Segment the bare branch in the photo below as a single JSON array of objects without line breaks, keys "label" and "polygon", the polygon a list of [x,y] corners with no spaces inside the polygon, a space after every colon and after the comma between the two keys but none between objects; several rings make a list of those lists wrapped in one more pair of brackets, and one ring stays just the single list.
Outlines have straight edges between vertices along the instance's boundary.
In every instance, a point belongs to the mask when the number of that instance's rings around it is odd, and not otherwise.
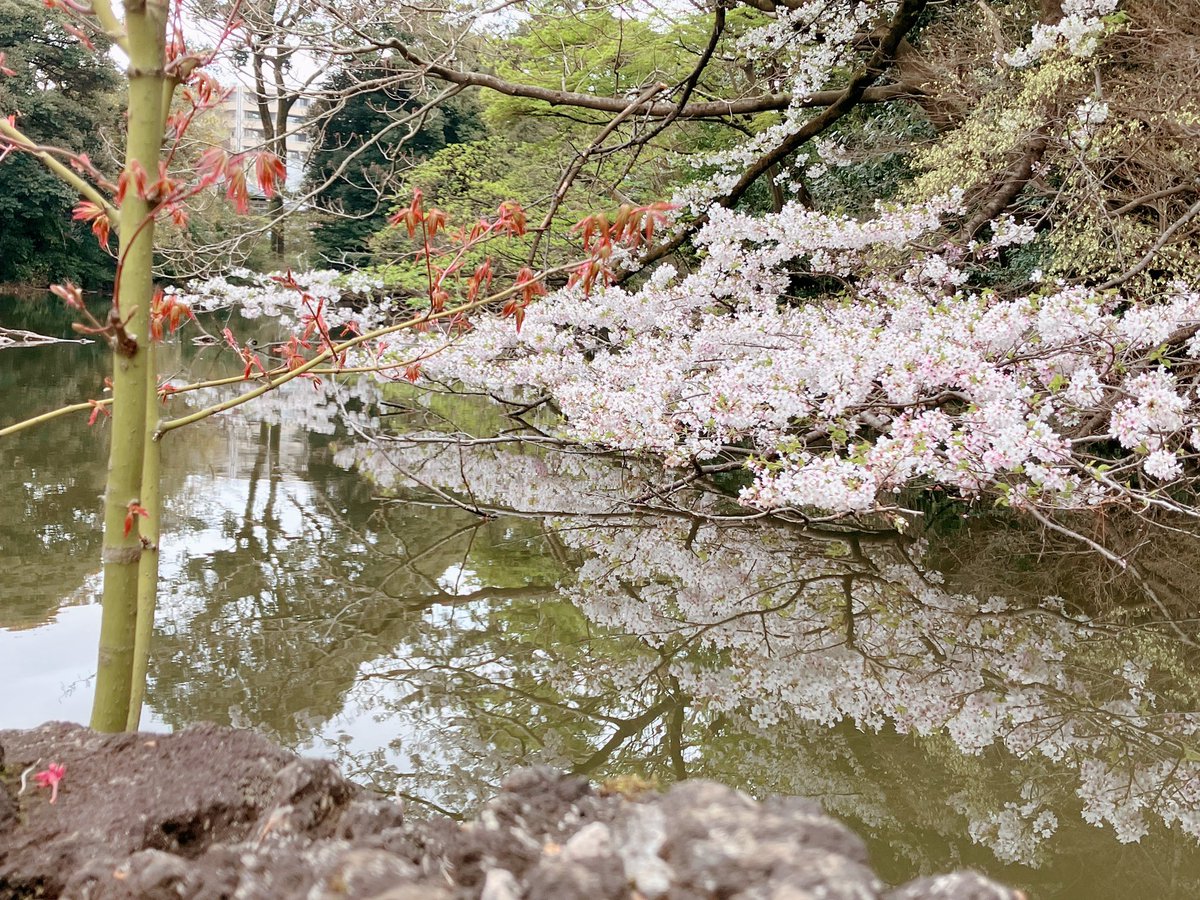
[{"label": "bare branch", "polygon": [[1200,213],[1200,201],[1196,201],[1185,213],[1163,232],[1142,258],[1130,269],[1124,273],[1108,280],[1098,286],[1099,291],[1117,287],[1135,277],[1147,268],[1157,254],[1170,240],[1176,232]]},{"label": "bare branch", "polygon": [[541,240],[551,226],[553,219],[572,184],[587,161],[603,144],[606,139],[627,119],[654,96],[667,89],[667,84],[659,83],[651,86],[645,90],[599,132],[589,147],[577,155],[561,178],[542,222],[536,230],[528,256],[529,265],[533,265]]},{"label": "bare branch", "polygon": [[[629,100],[618,97],[605,97],[510,82],[484,73],[459,71],[439,64],[422,60],[403,43],[395,39],[347,52],[354,55],[373,53],[380,49],[396,50],[404,59],[430,76],[456,84],[485,88],[505,95],[543,101],[555,106],[568,106],[621,114],[628,106]],[[771,94],[737,100],[700,102],[683,105],[667,101],[648,103],[641,110],[648,118],[716,118],[792,108],[814,108],[835,106],[846,93],[841,90],[828,90],[797,97],[787,94]],[[879,103],[912,96],[912,90],[895,84],[867,90],[865,85],[857,102]]]},{"label": "bare branch", "polygon": [[1004,180],[961,229],[962,237],[969,239],[984,225],[1006,209],[1030,180],[1034,167],[1042,157],[1049,145],[1046,129],[1042,128],[1036,132]]}]

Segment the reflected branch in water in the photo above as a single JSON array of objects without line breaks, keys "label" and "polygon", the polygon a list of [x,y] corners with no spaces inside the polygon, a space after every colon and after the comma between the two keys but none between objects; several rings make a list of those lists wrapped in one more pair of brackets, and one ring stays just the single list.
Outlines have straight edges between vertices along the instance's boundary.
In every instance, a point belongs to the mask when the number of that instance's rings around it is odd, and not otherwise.
[{"label": "reflected branch in water", "polygon": [[[720,499],[693,494],[687,516],[623,516],[611,506],[628,496],[626,472],[584,472],[555,455],[527,449],[520,455],[483,443],[460,449],[453,467],[439,464],[437,452],[411,445],[364,449],[360,464],[394,488],[413,467],[444,489],[455,489],[465,478],[495,510],[545,520],[559,542],[587,556],[575,577],[559,590],[595,627],[626,634],[665,656],[617,676],[626,690],[645,691],[654,681],[650,673],[676,678],[708,721],[722,720],[744,730],[791,728],[800,723],[852,722],[862,730],[888,728],[933,739],[948,735],[965,755],[1001,749],[1027,768],[1039,758],[1075,775],[1076,790],[1063,793],[1062,778],[1047,780],[1060,804],[1083,797],[1085,818],[1109,823],[1124,840],[1145,832],[1147,813],[1187,830],[1198,803],[1185,800],[1186,785],[1198,775],[1191,756],[1198,725],[1196,697],[1181,698],[1183,711],[1160,716],[1144,706],[1158,702],[1149,682],[1170,672],[1160,655],[1167,646],[1178,664],[1194,671],[1181,646],[1108,621],[1083,618],[1070,601],[981,597],[947,591],[938,572],[922,564],[923,543],[878,535],[820,535],[769,526],[722,527],[706,517]],[[1007,814],[1003,800],[993,812],[978,811],[974,835],[1014,858],[1027,858],[1056,831],[1035,807],[1020,830],[1022,851],[1004,835],[1017,832],[983,825]],[[613,676],[613,662],[589,659],[587,664]],[[1118,777],[1127,788],[1124,802],[1110,789]]]}]

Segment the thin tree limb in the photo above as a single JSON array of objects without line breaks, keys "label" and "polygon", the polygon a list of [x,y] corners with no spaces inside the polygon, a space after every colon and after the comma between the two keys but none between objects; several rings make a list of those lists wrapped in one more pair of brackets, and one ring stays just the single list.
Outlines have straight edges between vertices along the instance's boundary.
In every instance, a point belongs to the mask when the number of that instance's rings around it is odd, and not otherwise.
[{"label": "thin tree limb", "polygon": [[669,86],[660,82],[645,89],[633,100],[599,132],[588,147],[577,155],[560,179],[540,227],[534,230],[534,236],[527,258],[529,264],[533,266],[541,240],[551,226],[553,219],[571,186],[587,161],[619,126],[654,96],[666,90]]},{"label": "thin tree limb", "polygon": [[[505,95],[543,101],[555,106],[569,106],[615,113],[622,113],[630,102],[624,98],[600,96],[515,83],[483,73],[461,71],[421,59],[399,40],[394,39],[348,52],[355,55],[375,52],[380,49],[392,49],[427,75],[452,83],[489,89]],[[836,104],[846,95],[844,90],[828,90],[797,97],[787,94],[772,94],[727,101],[706,101],[683,105],[667,101],[649,103],[641,110],[648,118],[716,118],[797,107],[806,108],[830,107]],[[879,103],[912,96],[912,90],[895,84],[867,90],[865,84],[856,102]]]},{"label": "thin tree limb", "polygon": [[1121,275],[1115,276],[1098,286],[1097,290],[1104,290],[1117,287],[1135,277],[1147,268],[1157,254],[1170,240],[1174,234],[1198,214],[1200,214],[1200,201],[1196,201],[1185,213],[1163,232],[1138,263]]},{"label": "thin tree limb", "polygon": [[33,141],[5,119],[0,118],[0,132],[14,147],[35,157],[52,172],[86,198],[101,208],[109,218],[112,230],[116,232],[118,228],[118,211],[99,190],[58,159],[47,149]]},{"label": "thin tree limb", "polygon": [[104,33],[113,43],[124,51],[128,52],[127,36],[123,25],[116,16],[109,0],[92,0],[91,4],[92,10]]}]

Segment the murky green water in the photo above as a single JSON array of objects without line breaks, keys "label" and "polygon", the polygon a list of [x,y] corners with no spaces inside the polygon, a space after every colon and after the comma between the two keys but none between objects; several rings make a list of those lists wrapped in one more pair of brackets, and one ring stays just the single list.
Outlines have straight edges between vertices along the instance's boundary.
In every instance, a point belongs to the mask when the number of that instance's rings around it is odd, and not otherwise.
[{"label": "murky green water", "polygon": [[[1198,557],[1189,536],[1160,537],[1140,554],[1175,625],[1090,560],[1001,518],[962,520],[959,510],[930,508],[923,534],[831,534],[713,519],[729,510],[720,494],[695,494],[657,515],[625,516],[611,498],[641,492],[650,473],[630,462],[494,443],[448,444],[447,431],[493,434],[506,423],[491,406],[405,389],[303,384],[266,404],[170,437],[162,589],[146,726],[179,727],[202,719],[261,729],[292,748],[333,757],[356,779],[454,813],[468,809],[518,763],[545,762],[592,776],[714,777],[759,794],[778,791],[816,796],[870,839],[874,862],[890,880],[967,864],[1028,888],[1035,898],[1200,897],[1200,655],[1194,644]],[[0,443],[0,564],[0,728],[88,716],[98,622],[99,507],[107,434],[80,415]],[[0,351],[1,423],[102,391],[104,359],[96,347],[60,346]],[[0,299],[0,324],[62,333],[67,321],[46,303]],[[220,349],[183,345],[167,351],[180,382],[224,371]],[[416,436],[405,442],[370,442],[361,433],[374,421],[387,434]]]}]

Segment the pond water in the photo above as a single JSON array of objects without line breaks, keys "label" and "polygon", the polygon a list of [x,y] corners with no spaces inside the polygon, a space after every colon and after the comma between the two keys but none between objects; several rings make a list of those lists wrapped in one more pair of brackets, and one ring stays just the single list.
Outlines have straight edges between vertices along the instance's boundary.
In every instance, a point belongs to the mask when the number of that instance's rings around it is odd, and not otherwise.
[{"label": "pond water", "polygon": [[[1000,515],[964,517],[957,507],[935,504],[903,534],[888,529],[840,533],[728,520],[729,498],[717,490],[677,497],[654,512],[628,514],[614,498],[645,493],[654,473],[632,461],[491,441],[449,442],[449,434],[494,435],[511,424],[489,403],[401,386],[301,384],[269,401],[168,437],[161,595],[143,726],[172,729],[203,720],[254,728],[301,752],[329,756],[358,781],[452,814],[468,812],[516,765],[545,762],[593,777],[716,778],[756,794],[783,792],[816,797],[868,838],[875,866],[892,882],[961,865],[976,867],[1044,898],[1200,897],[1200,654],[1195,647],[1198,552],[1189,535],[1164,531],[1139,557],[1162,602],[1155,608],[1096,560]],[[107,449],[105,423],[88,428],[85,412],[0,441],[0,563],[0,727],[25,727],[50,719],[88,720],[99,618],[100,501]],[[98,346],[61,345],[0,351],[0,425],[101,392],[106,360]],[[165,350],[175,383],[222,374],[229,363],[221,349],[184,343]],[[66,334],[67,319],[50,301],[0,298],[0,324]],[[1131,549],[1145,538],[1128,523],[1113,523]]]}]

